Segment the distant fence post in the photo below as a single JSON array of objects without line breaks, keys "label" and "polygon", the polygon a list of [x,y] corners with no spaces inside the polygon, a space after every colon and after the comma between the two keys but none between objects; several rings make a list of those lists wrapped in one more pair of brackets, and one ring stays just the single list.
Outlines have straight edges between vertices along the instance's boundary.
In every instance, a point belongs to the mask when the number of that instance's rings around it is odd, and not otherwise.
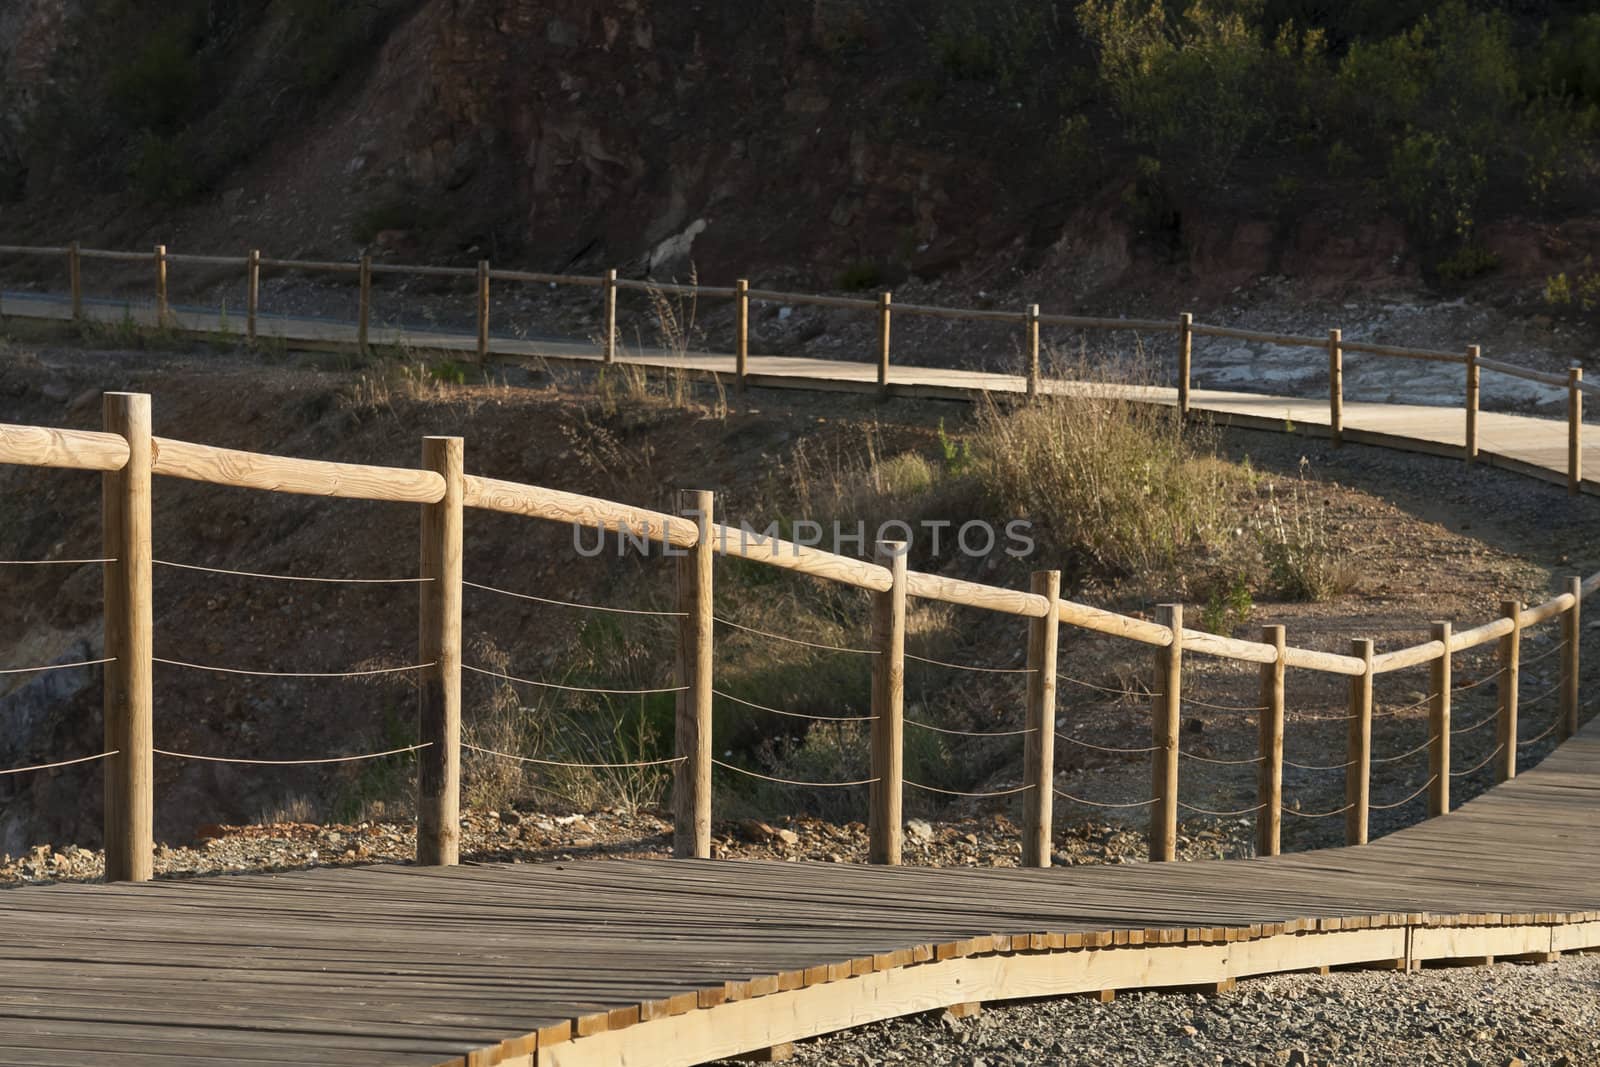
[{"label": "distant fence post", "polygon": [[1328,348],[1329,372],[1330,431],[1332,446],[1337,448],[1342,446],[1343,387],[1342,382],[1342,330],[1337,327],[1329,330]]},{"label": "distant fence post", "polygon": [[891,589],[873,593],[872,632],[873,650],[871,704],[871,784],[869,788],[869,861],[875,864],[900,865],[902,852],[904,649],[906,602],[906,543],[895,541],[881,541],[876,543],[876,561],[891,571]]},{"label": "distant fence post", "polygon": [[486,362],[489,354],[490,277],[490,263],[487,259],[478,261],[477,274],[476,311],[477,315],[477,358],[480,363]]},{"label": "distant fence post", "polygon": [[259,288],[261,253],[259,249],[250,249],[247,261],[246,298],[247,340],[253,343],[257,340],[259,306]]},{"label": "distant fence post", "polygon": [[360,260],[358,271],[358,347],[362,353],[366,353],[369,348],[372,282],[372,260],[370,255],[363,255]]},{"label": "distant fence post", "polygon": [[419,565],[419,662],[430,665],[421,669],[418,690],[418,744],[428,745],[418,753],[417,862],[421,865],[455,865],[459,860],[460,822],[461,645],[464,442],[461,437],[434,436],[422,439],[422,467],[442,475],[446,491],[438,502],[422,505]]},{"label": "distant fence post", "polygon": [[681,761],[674,766],[673,801],[674,816],[673,851],[677,858],[710,858],[712,819],[712,703],[713,669],[714,493],[705,489],[679,493],[679,513],[696,526],[697,542],[676,558],[678,627],[676,661],[676,684],[682,689],[676,694],[675,754]]},{"label": "distant fence post", "polygon": [[1029,619],[1028,665],[1029,669],[1024,749],[1024,785],[1031,787],[1024,795],[1023,866],[1043,868],[1050,866],[1053,834],[1054,753],[1059,625],[1060,572],[1055,570],[1035,571],[1032,576],[1032,592],[1047,599],[1047,611],[1043,617]]},{"label": "distant fence post", "polygon": [[80,241],[74,240],[69,244],[67,256],[71,302],[71,314],[74,321],[81,321],[83,312],[82,305],[81,265]]},{"label": "distant fence post", "polygon": [[1262,664],[1260,670],[1260,700],[1258,786],[1258,803],[1262,806],[1256,817],[1256,849],[1258,855],[1275,856],[1281,852],[1282,787],[1285,701],[1285,672],[1286,629],[1281,625],[1263,626],[1262,642],[1273,646],[1277,652],[1273,662]]},{"label": "distant fence post", "polygon": [[169,315],[167,250],[165,245],[155,245],[154,255],[156,308],[156,327],[163,327],[167,325]]},{"label": "distant fence post", "polygon": [[878,309],[878,370],[877,381],[880,397],[886,397],[888,393],[890,354],[891,320],[891,293],[886,291],[879,294]]},{"label": "distant fence post", "polygon": [[1478,454],[1478,435],[1477,431],[1480,384],[1480,373],[1479,360],[1481,356],[1481,348],[1477,345],[1468,345],[1466,352],[1465,436],[1464,449],[1464,459],[1470,464],[1476,461]]},{"label": "distant fence post", "polygon": [[1346,778],[1346,844],[1351,845],[1366,844],[1368,840],[1371,773],[1371,736],[1373,681],[1372,665],[1374,656],[1373,642],[1369,639],[1354,639],[1351,645],[1351,655],[1364,661],[1364,670],[1361,676],[1350,678],[1348,709],[1349,719]]},{"label": "distant fence post", "polygon": [[1171,644],[1155,649],[1155,670],[1152,712],[1153,731],[1151,824],[1149,835],[1150,857],[1151,861],[1171,861],[1175,859],[1179,770],[1179,741],[1181,701],[1183,604],[1163,604],[1158,607],[1157,621],[1171,632]]},{"label": "distant fence post", "polygon": [[1521,626],[1520,619],[1522,604],[1514,600],[1508,600],[1501,603],[1501,615],[1512,620],[1512,630],[1499,641],[1499,658],[1501,674],[1498,681],[1497,738],[1499,749],[1493,758],[1496,770],[1496,783],[1502,783],[1516,777],[1519,703]]},{"label": "distant fence post", "polygon": [[1179,416],[1188,417],[1190,406],[1193,326],[1193,313],[1180,313],[1178,320],[1178,362],[1177,379]]},{"label": "distant fence post", "polygon": [[104,566],[104,656],[113,660],[104,667],[104,750],[117,753],[106,760],[104,774],[104,821],[105,877],[108,882],[149,880],[153,875],[153,719],[151,483],[151,402],[148,394],[112,393],[103,395],[104,431],[123,437],[129,445],[129,460],[123,468],[103,474],[102,489],[104,556],[114,561]]},{"label": "distant fence post", "polygon": [[1565,741],[1577,732],[1578,726],[1582,581],[1581,577],[1571,577],[1568,584],[1568,591],[1574,602],[1570,609],[1563,614],[1561,628],[1565,644],[1562,657],[1560,724],[1558,728],[1558,740]]},{"label": "distant fence post", "polygon": [[749,345],[749,283],[747,279],[738,279],[736,283],[736,373],[735,378],[736,392],[741,394],[745,391],[748,369]]},{"label": "distant fence post", "polygon": [[1570,496],[1581,493],[1582,473],[1582,432],[1583,402],[1581,386],[1583,371],[1581,365],[1575,364],[1569,368],[1568,381],[1568,487]]},{"label": "distant fence post", "polygon": [[1453,681],[1451,645],[1452,624],[1447,621],[1433,623],[1431,639],[1444,645],[1443,655],[1430,663],[1429,742],[1429,770],[1433,780],[1428,789],[1428,816],[1434,817],[1448,813],[1450,809],[1452,694]]},{"label": "distant fence post", "polygon": [[1038,304],[1030,304],[1026,312],[1027,376],[1027,396],[1032,397],[1037,396],[1040,388],[1040,308]]},{"label": "distant fence post", "polygon": [[602,360],[606,365],[615,362],[617,343],[617,269],[608,269],[605,274],[602,288],[603,302],[603,320],[604,336],[602,344]]}]

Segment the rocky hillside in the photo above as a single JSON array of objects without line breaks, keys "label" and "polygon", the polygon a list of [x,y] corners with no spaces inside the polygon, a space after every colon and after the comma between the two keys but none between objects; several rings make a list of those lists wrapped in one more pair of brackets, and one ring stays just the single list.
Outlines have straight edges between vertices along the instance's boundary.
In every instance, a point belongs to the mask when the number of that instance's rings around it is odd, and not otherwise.
[{"label": "rocky hillside", "polygon": [[286,252],[443,258],[680,276],[785,278],[821,287],[866,288],[937,277],[973,296],[1025,285],[1035,299],[1208,300],[1265,275],[1290,275],[1326,291],[1427,281],[1541,302],[1548,278],[1568,274],[1567,303],[1579,304],[1599,244],[1591,154],[1600,89],[1600,17],[1563,2],[1320,5],[1281,0],[1166,11],[1146,0],[828,0],[755,8],[728,0],[382,0],[360,5],[304,0],[249,4],[216,0],[0,0],[0,239],[85,240],[207,249],[253,244]]}]

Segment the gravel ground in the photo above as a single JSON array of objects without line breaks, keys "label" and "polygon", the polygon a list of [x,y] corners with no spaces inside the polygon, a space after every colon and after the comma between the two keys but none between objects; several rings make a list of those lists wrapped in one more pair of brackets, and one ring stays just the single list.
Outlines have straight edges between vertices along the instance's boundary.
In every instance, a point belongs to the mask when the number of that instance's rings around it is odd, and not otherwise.
[{"label": "gravel ground", "polygon": [[953,1067],[1031,1067],[1035,1065],[1097,1065],[1215,1064],[1228,1066],[1446,1064],[1468,1067],[1575,1067],[1600,1063],[1600,956],[1568,956],[1555,964],[1531,966],[1504,963],[1484,968],[1438,969],[1403,975],[1369,971],[1282,975],[1241,982],[1234,992],[1217,996],[1182,993],[1129,993],[1106,1005],[1081,997],[986,1007],[976,1018],[956,1019],[947,1012],[897,1020],[798,1044],[794,1064],[836,1067],[877,1067],[882,1064],[949,1065]]}]

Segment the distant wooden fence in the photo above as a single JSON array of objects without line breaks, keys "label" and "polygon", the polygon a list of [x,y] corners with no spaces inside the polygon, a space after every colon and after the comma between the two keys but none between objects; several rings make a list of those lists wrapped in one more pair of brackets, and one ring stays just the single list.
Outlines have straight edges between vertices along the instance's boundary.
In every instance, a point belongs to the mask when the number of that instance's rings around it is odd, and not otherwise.
[{"label": "distant wooden fence", "polygon": [[1330,436],[1336,448],[1343,440],[1343,357],[1347,353],[1455,364],[1463,368],[1465,430],[1463,456],[1471,464],[1479,455],[1478,420],[1481,372],[1489,371],[1567,391],[1568,492],[1579,494],[1582,480],[1582,392],[1600,390],[1600,386],[1583,381],[1581,367],[1574,365],[1563,376],[1482,357],[1479,345],[1448,351],[1345,340],[1341,329],[1330,329],[1325,338],[1197,324],[1188,312],[1171,321],[1042,314],[1037,303],[1020,310],[972,309],[893,303],[889,291],[867,298],[753,289],[743,278],[731,287],[674,284],[620,278],[616,270],[593,276],[495,269],[484,259],[473,268],[379,263],[368,256],[348,262],[264,258],[258,249],[241,256],[179,254],[159,244],[150,253],[85,249],[76,242],[64,246],[0,246],[0,255],[63,259],[74,318],[83,317],[82,259],[94,259],[150,265],[157,322],[169,322],[168,268],[171,263],[234,268],[244,271],[246,288],[246,338],[255,342],[258,333],[260,276],[263,269],[356,275],[359,289],[356,344],[365,351],[370,341],[372,278],[377,274],[469,279],[475,282],[476,353],[480,361],[491,356],[490,289],[492,281],[599,288],[603,316],[602,362],[614,362],[618,348],[617,292],[631,290],[736,301],[735,386],[742,391],[748,379],[750,305],[751,301],[851,310],[874,316],[878,341],[873,352],[879,391],[888,391],[891,374],[891,327],[894,314],[1015,325],[1022,331],[1023,364],[1018,370],[1032,396],[1041,382],[1040,327],[1172,333],[1177,340],[1176,373],[1178,409],[1186,416],[1190,410],[1192,346],[1197,336],[1325,350],[1328,364]]},{"label": "distant wooden fence", "polygon": [[[684,493],[677,514],[466,473],[462,438],[424,437],[417,469],[326,462],[239,451],[152,436],[149,395],[107,393],[102,432],[0,424],[0,463],[103,472],[104,555],[105,572],[105,741],[103,753],[70,762],[105,761],[107,878],[139,881],[152,875],[154,664],[197,667],[155,658],[152,645],[153,475],[266,491],[416,504],[422,510],[418,581],[422,590],[417,665],[419,697],[417,744],[419,762],[418,861],[434,865],[457,862],[460,790],[462,537],[467,512],[484,510],[587,526],[677,549],[677,661],[675,685],[677,720],[674,766],[675,854],[708,858],[711,841],[714,558],[717,552],[868,591],[873,599],[870,649],[871,657],[871,777],[869,785],[870,859],[891,865],[901,861],[901,801],[908,784],[904,767],[904,694],[906,604],[916,597],[1028,620],[1024,786],[983,796],[1020,796],[1024,815],[1023,862],[1048,866],[1055,796],[1092,804],[1055,789],[1054,742],[1075,740],[1055,730],[1059,626],[1064,625],[1146,645],[1153,658],[1151,744],[1121,750],[1152,755],[1153,787],[1149,801],[1105,807],[1149,807],[1151,858],[1174,859],[1180,808],[1179,781],[1183,664],[1191,654],[1257,665],[1261,677],[1259,719],[1259,751],[1257,765],[1257,804],[1233,815],[1254,815],[1259,852],[1276,855],[1280,847],[1286,671],[1309,670],[1348,679],[1349,730],[1344,762],[1307,770],[1345,771],[1345,805],[1302,817],[1344,817],[1348,842],[1365,843],[1371,810],[1407,804],[1425,792],[1430,816],[1450,810],[1451,766],[1452,737],[1488,723],[1452,727],[1452,678],[1453,654],[1498,641],[1495,776],[1502,782],[1517,773],[1517,750],[1543,738],[1518,739],[1521,638],[1530,627],[1553,622],[1561,626],[1559,710],[1548,731],[1565,740],[1578,729],[1580,603],[1600,585],[1600,575],[1570,579],[1564,592],[1532,608],[1507,601],[1496,619],[1465,630],[1436,622],[1430,641],[1380,654],[1364,639],[1342,654],[1288,645],[1282,626],[1266,626],[1258,643],[1185,627],[1181,604],[1165,605],[1154,622],[1060,599],[1058,571],[1038,571],[1028,592],[908,570],[898,543],[881,541],[871,562],[775,538],[749,538],[742,529],[717,522],[710,492]],[[1430,664],[1428,742],[1399,758],[1427,752],[1430,775],[1422,791],[1380,806],[1371,799],[1373,682],[1384,673]]]}]

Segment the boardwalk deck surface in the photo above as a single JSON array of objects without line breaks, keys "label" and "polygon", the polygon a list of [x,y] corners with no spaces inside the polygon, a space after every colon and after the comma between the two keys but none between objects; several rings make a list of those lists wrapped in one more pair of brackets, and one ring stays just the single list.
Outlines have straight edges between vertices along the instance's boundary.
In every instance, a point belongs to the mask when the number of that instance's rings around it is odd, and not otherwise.
[{"label": "boardwalk deck surface", "polygon": [[631,861],[431,868],[380,866],[119,885],[57,885],[0,891],[0,1065],[82,1062],[113,1050],[117,1064],[460,1062],[681,1064],[947,1003],[1113,988],[1188,985],[1255,973],[1331,964],[1533,954],[1600,943],[1600,855],[1592,842],[1600,811],[1600,719],[1533,769],[1451,813],[1362,846],[1249,860],[1050,869],[932,869],[721,861]]}]

